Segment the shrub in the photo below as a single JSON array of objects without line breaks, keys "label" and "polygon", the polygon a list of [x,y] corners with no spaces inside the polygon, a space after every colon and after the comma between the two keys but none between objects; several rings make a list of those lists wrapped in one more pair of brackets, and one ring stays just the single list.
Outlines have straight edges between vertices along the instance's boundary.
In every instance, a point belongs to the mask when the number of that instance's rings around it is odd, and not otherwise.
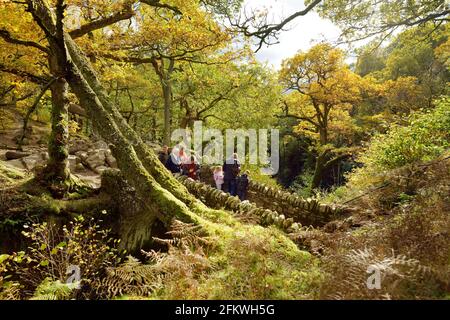
[{"label": "shrub", "polygon": [[73,294],[73,290],[77,288],[77,283],[62,283],[58,280],[54,281],[50,278],[47,278],[37,287],[33,296],[30,300],[66,300],[70,299]]},{"label": "shrub", "polygon": [[[31,244],[26,252],[13,253],[8,260],[8,264],[3,263],[3,270],[0,269],[0,276],[9,277],[20,283],[23,297],[29,297],[35,294],[39,296],[48,294],[57,297],[63,297],[69,292],[64,285],[71,275],[69,271],[74,270],[74,266],[79,270],[81,283],[89,288],[89,283],[100,276],[106,268],[116,264],[119,259],[115,247],[117,240],[109,238],[109,230],[103,230],[91,220],[87,221],[80,217],[61,227],[53,223],[36,223],[24,226],[23,235],[31,240]],[[70,293],[77,293],[70,289]]]},{"label": "shrub", "polygon": [[[448,160],[436,160],[420,165],[412,166],[406,170],[396,170],[395,176],[392,172],[386,175],[390,182],[389,186],[370,193],[358,200],[359,211],[353,215],[351,220],[364,222],[363,226],[352,231],[347,227],[343,233],[328,234],[328,241],[322,261],[326,276],[322,289],[322,298],[359,299],[441,299],[447,297],[450,286],[449,260],[450,256],[450,238],[447,233],[450,228],[450,203],[448,195],[450,191],[448,164]],[[378,264],[386,271],[381,290],[369,290],[365,285],[368,276],[367,267]],[[372,215],[373,210],[378,214]]]},{"label": "shrub", "polygon": [[[406,292],[409,287],[415,286],[418,280],[429,273],[429,269],[421,265],[419,261],[407,258],[406,256],[393,254],[386,255],[367,248],[360,250],[351,250],[343,254],[337,254],[329,256],[326,260],[328,272],[327,276],[321,291],[322,297],[326,299],[397,299],[408,298]],[[379,271],[380,278],[379,287],[370,287],[369,284],[374,284],[371,280],[370,276],[375,274],[375,269]],[[413,295],[408,297],[413,299]]]},{"label": "shrub", "polygon": [[166,235],[171,238],[167,239],[153,238],[158,242],[167,247],[167,252],[153,251],[143,253],[148,259],[148,263],[143,263],[131,256],[122,264],[116,267],[107,268],[106,276],[93,282],[97,297],[104,298],[113,298],[123,296],[135,298],[152,296],[161,299],[190,299],[198,297],[199,280],[214,267],[205,255],[211,243],[201,227],[176,220],[175,219]]},{"label": "shrub", "polygon": [[276,188],[280,188],[280,186],[277,182],[276,179],[269,175],[266,175],[261,173],[261,169],[262,167],[255,165],[251,165],[246,162],[242,165],[241,169],[241,173],[247,170],[250,172],[249,177],[253,180],[260,183],[263,183],[269,186]]},{"label": "shrub", "polygon": [[296,177],[296,178],[289,188],[290,191],[295,193],[304,198],[307,198],[311,196],[311,185],[313,178],[314,172],[310,170],[306,170],[306,171]]},{"label": "shrub", "polygon": [[419,162],[425,162],[436,158],[446,152],[450,146],[450,98],[444,98],[436,102],[436,106],[434,109],[415,113],[411,115],[406,126],[393,125],[387,134],[381,134],[373,137],[369,146],[363,154],[361,154],[358,160],[363,166],[356,169],[348,175],[348,180],[347,189],[354,194],[356,190],[364,189],[371,185],[381,183],[384,179],[386,171],[398,168]]}]

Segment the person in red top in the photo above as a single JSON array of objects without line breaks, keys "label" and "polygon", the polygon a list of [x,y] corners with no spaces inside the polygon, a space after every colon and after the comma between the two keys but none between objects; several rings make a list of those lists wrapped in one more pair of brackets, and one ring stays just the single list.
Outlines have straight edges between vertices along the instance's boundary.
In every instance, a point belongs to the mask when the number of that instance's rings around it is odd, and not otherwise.
[{"label": "person in red top", "polygon": [[194,156],[191,156],[190,159],[191,160],[187,162],[182,165],[182,169],[183,175],[185,175],[194,180],[199,180],[199,172],[200,168]]}]

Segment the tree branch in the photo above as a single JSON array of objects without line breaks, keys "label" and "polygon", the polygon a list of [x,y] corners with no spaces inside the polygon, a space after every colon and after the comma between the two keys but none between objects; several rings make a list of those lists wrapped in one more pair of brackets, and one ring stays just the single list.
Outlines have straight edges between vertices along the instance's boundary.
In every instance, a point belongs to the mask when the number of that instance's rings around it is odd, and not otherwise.
[{"label": "tree branch", "polygon": [[11,74],[25,78],[30,81],[37,84],[46,84],[49,80],[49,79],[39,76],[36,75],[26,71],[15,68],[11,68],[4,65],[4,64],[0,63],[0,72],[10,73]]},{"label": "tree branch", "polygon": [[250,37],[255,37],[259,39],[259,43],[258,47],[254,52],[258,52],[261,48],[263,44],[270,45],[269,37],[276,37],[276,33],[282,30],[288,23],[301,16],[304,16],[316,7],[322,0],[316,0],[311,3],[304,9],[300,11],[294,13],[277,24],[264,24],[256,27],[256,31],[249,31],[250,27],[249,23],[255,21],[255,17],[248,18],[241,24],[238,22],[233,22],[231,18],[229,17],[230,22],[233,27],[237,27],[245,36]]},{"label": "tree branch", "polygon": [[69,33],[73,39],[79,38],[86,34],[91,32],[105,27],[123,20],[126,20],[131,18],[136,14],[132,9],[131,5],[129,5],[122,10],[106,18],[90,22],[83,25],[79,28],[71,31]]},{"label": "tree branch", "polygon": [[182,15],[182,13],[177,7],[173,6],[163,3],[160,2],[160,0],[143,0],[139,1],[150,6],[158,8],[162,8],[167,9],[172,11],[176,14],[178,15]]},{"label": "tree branch", "polygon": [[9,43],[21,45],[31,47],[33,47],[47,54],[50,52],[48,48],[37,43],[32,41],[23,40],[17,39],[11,36],[10,32],[4,29],[0,29],[0,37],[4,39],[5,41]]},{"label": "tree branch", "polygon": [[44,95],[45,93],[50,87],[58,78],[56,77],[51,79],[48,83],[43,86],[31,107],[28,110],[23,120],[23,123],[22,134],[18,142],[19,149],[20,148],[22,147],[23,141],[25,137],[29,119],[31,115],[36,109],[40,101]]},{"label": "tree branch", "polygon": [[348,154],[342,154],[330,160],[325,163],[324,168],[327,168],[331,166],[339,161],[349,157],[352,155],[350,154],[346,153]]},{"label": "tree branch", "polygon": [[[71,31],[69,33],[73,39],[75,39],[93,31],[97,30],[121,21],[130,19],[136,14],[131,3],[129,3],[120,11],[108,17],[87,23],[79,28]],[[158,0],[142,0],[140,2],[148,5],[154,7],[167,9],[172,11],[178,15],[182,15],[182,13],[177,7],[162,3]]]}]

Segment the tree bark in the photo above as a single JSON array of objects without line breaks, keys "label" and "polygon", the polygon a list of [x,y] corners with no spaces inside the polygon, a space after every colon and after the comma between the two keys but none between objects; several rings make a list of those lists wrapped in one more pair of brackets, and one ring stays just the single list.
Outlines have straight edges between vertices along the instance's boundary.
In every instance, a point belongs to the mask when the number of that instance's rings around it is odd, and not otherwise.
[{"label": "tree bark", "polygon": [[324,173],[327,169],[341,160],[350,157],[350,154],[343,154],[336,156],[328,161],[326,160],[331,150],[327,149],[324,151],[317,157],[316,162],[315,169],[312,182],[311,183],[311,191],[320,187]]},{"label": "tree bark", "polygon": [[328,155],[328,150],[325,151],[319,154],[316,160],[315,168],[313,177],[310,188],[311,190],[312,191],[320,187],[320,186],[325,168],[326,159],[327,153]]},{"label": "tree bark", "polygon": [[170,83],[166,82],[168,80],[163,80],[165,81],[162,81],[163,92],[164,102],[164,130],[163,143],[166,145],[170,145],[171,127],[171,120],[172,98],[172,92]]},{"label": "tree bark", "polygon": [[163,144],[170,145],[171,131],[171,122],[172,100],[172,75],[174,68],[175,63],[174,59],[169,59],[169,64],[166,71],[164,65],[164,60],[162,57],[160,66],[155,59],[152,60],[152,64],[154,68],[160,79],[162,89],[164,104],[164,123]]},{"label": "tree bark", "polygon": [[111,115],[122,133],[132,145],[147,171],[158,181],[160,185],[189,206],[194,203],[198,204],[198,200],[193,197],[182,184],[180,184],[158,159],[154,152],[145,144],[137,133],[128,125],[116,106],[112,102],[105,89],[101,84],[97,76],[95,71],[85,56],[70,36],[66,34],[65,41],[72,60],[79,70],[85,80],[95,93],[103,106]]},{"label": "tree bark", "polygon": [[68,156],[68,148],[69,136],[68,123],[69,119],[68,110],[69,103],[68,96],[68,85],[65,79],[61,75],[63,72],[57,59],[53,54],[49,54],[49,65],[51,74],[57,78],[50,86],[52,103],[51,120],[52,129],[48,144],[49,159],[44,170],[44,182],[48,184],[52,191],[61,197],[71,186],[67,182],[70,178],[70,174]]}]

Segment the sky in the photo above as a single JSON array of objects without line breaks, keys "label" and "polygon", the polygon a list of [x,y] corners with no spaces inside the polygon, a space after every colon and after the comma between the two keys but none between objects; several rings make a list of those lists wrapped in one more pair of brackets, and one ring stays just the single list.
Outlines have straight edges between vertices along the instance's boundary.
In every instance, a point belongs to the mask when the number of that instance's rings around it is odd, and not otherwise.
[{"label": "sky", "polygon": [[[321,40],[336,41],[340,33],[338,28],[330,21],[322,18],[315,12],[310,12],[305,16],[296,18],[286,26],[288,30],[280,32],[279,43],[268,47],[264,45],[257,53],[257,57],[259,61],[267,63],[276,69],[279,68],[283,59],[291,57],[299,50],[305,51]],[[274,21],[281,21],[283,17],[286,17],[297,11],[304,9],[303,0],[244,0],[243,10],[249,11],[256,8],[267,8]]]}]

